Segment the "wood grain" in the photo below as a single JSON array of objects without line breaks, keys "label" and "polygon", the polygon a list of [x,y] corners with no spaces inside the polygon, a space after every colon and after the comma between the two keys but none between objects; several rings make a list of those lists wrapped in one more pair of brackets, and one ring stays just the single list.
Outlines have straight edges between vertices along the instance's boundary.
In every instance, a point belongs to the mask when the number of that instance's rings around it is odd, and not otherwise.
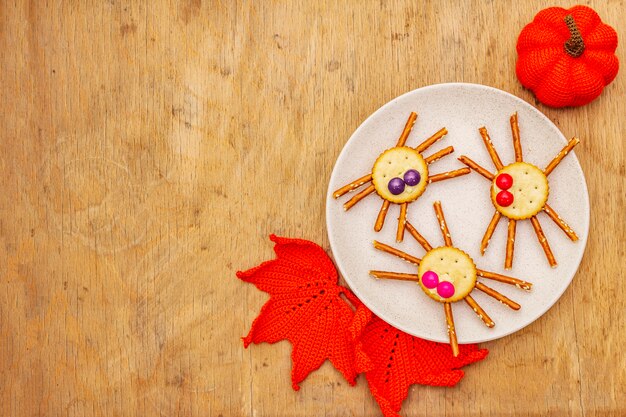
[{"label": "wood grain", "polygon": [[[243,349],[241,341],[268,295],[236,280],[234,273],[272,257],[269,233],[311,239],[328,248],[324,217],[326,187],[335,158],[354,129],[379,106],[402,93],[432,83],[459,81],[481,83],[504,89],[538,106],[565,132],[583,139],[576,151],[587,177],[592,207],[591,234],[581,269],[568,290],[550,313],[515,335],[484,345],[492,351],[488,359],[467,369],[466,378],[454,389],[414,386],[404,404],[403,415],[617,416],[626,414],[626,331],[626,287],[623,283],[626,193],[624,100],[626,84],[623,70],[598,100],[582,108],[557,110],[542,106],[517,82],[514,71],[516,34],[541,8],[566,1],[468,1],[452,2],[299,0],[284,2],[153,1],[147,4],[112,0],[95,2],[17,1],[0,4],[0,119],[0,209],[0,414],[4,416],[380,416],[363,378],[351,389],[328,363],[306,380],[297,394],[289,388],[290,346],[286,342]],[[624,1],[588,1],[626,40]],[[623,44],[617,54],[626,63]]]}]

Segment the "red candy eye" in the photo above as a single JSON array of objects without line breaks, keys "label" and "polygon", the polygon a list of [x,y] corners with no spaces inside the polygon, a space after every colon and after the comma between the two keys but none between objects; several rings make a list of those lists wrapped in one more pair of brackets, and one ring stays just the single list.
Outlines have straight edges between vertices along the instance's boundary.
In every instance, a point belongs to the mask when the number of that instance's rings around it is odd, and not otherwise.
[{"label": "red candy eye", "polygon": [[497,204],[503,207],[507,207],[511,205],[513,202],[514,198],[513,194],[505,190],[502,190],[497,194],[496,199]]},{"label": "red candy eye", "polygon": [[496,178],[496,184],[500,189],[505,190],[509,189],[512,185],[513,181],[512,177],[509,174],[503,173]]}]

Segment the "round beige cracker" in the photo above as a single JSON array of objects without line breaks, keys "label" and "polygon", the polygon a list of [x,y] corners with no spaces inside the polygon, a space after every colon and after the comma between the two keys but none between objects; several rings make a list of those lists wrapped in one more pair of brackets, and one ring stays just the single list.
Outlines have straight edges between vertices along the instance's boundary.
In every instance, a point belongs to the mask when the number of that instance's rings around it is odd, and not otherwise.
[{"label": "round beige cracker", "polygon": [[[464,299],[474,288],[476,283],[477,275],[476,267],[471,257],[461,250],[453,247],[438,247],[427,252],[422,259],[418,268],[419,284],[423,291],[430,297],[436,301],[441,302],[455,302]],[[453,296],[445,299],[439,296],[436,288],[430,289],[424,286],[421,279],[423,274],[428,271],[436,272],[439,278],[439,282],[446,281],[450,282],[454,285],[455,291]]]},{"label": "round beige cracker", "polygon": [[[548,198],[549,188],[547,178],[541,169],[531,164],[524,162],[515,162],[505,167],[497,173],[492,184],[491,195],[492,202],[497,210],[503,215],[508,218],[516,220],[521,220],[530,218],[540,212],[544,207]],[[513,181],[512,185],[508,190],[514,197],[512,204],[507,207],[500,206],[496,201],[496,196],[502,189],[496,185],[496,178],[503,173],[507,173],[512,177]]]},{"label": "round beige cracker", "polygon": [[[399,204],[416,200],[425,190],[428,183],[428,168],[426,162],[419,152],[412,148],[406,147],[395,147],[385,151],[377,158],[372,169],[372,182],[378,195],[382,198],[391,202]],[[415,186],[406,185],[404,191],[397,195],[392,194],[387,187],[390,180],[396,177],[403,178],[405,173],[411,169],[418,171],[421,177],[419,183]]]}]

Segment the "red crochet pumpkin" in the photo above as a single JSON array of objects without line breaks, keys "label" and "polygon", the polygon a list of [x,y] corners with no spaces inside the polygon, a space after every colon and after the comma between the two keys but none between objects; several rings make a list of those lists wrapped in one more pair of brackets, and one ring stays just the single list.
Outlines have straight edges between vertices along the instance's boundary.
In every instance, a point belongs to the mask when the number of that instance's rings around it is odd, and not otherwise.
[{"label": "red crochet pumpkin", "polygon": [[518,38],[517,51],[519,56],[516,67],[517,77],[524,86],[533,91],[539,101],[551,107],[580,106],[590,102],[600,95],[604,87],[613,81],[619,69],[619,62],[614,53],[617,46],[617,34],[613,28],[603,23],[597,13],[591,8],[584,6],[575,6],[568,10],[558,7],[547,8],[539,12],[531,23],[525,26]]}]

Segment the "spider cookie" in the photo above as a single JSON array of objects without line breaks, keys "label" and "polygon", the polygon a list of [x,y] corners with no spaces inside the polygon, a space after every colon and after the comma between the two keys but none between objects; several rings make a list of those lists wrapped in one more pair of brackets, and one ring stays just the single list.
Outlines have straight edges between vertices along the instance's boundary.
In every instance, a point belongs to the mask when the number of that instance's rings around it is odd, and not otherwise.
[{"label": "spider cookie", "polygon": [[549,187],[548,176],[558,165],[567,154],[579,143],[579,139],[574,137],[568,143],[543,170],[532,164],[523,161],[517,112],[510,117],[510,122],[515,153],[515,162],[504,166],[493,145],[486,128],[482,126],[479,131],[489,154],[496,168],[495,174],[490,172],[466,156],[461,156],[459,160],[492,182],[491,189],[491,198],[495,211],[481,242],[480,250],[483,255],[502,215],[508,219],[508,229],[504,267],[509,270],[512,266],[515,240],[516,221],[530,219],[534,231],[550,265],[555,268],[557,263],[552,251],[539,222],[537,215],[543,211],[557,224],[572,241],[578,240],[577,235],[567,223],[548,205]]},{"label": "spider cookie", "polygon": [[422,259],[417,258],[390,246],[374,241],[374,248],[389,253],[409,262],[417,265],[417,274],[402,273],[383,271],[369,271],[372,276],[379,279],[393,279],[414,281],[418,282],[422,290],[432,299],[443,304],[451,348],[454,356],[458,356],[459,351],[451,304],[463,300],[489,328],[494,327],[495,323],[470,294],[477,289],[494,298],[514,310],[519,310],[521,306],[495,290],[476,280],[480,278],[489,279],[512,285],[528,291],[533,287],[531,283],[515,278],[477,269],[472,258],[463,251],[454,246],[444,217],[440,202],[434,202],[434,208],[444,240],[445,246],[433,248],[423,236],[407,221],[405,227],[424,249],[426,252]]},{"label": "spider cookie", "polygon": [[373,228],[377,233],[382,229],[390,204],[396,204],[400,205],[396,237],[397,242],[403,241],[408,204],[414,201],[424,193],[429,184],[467,174],[471,171],[466,167],[460,169],[430,176],[428,165],[453,152],[454,148],[449,146],[427,157],[423,157],[422,153],[447,134],[447,128],[443,128],[414,148],[405,146],[408,137],[416,121],[417,114],[412,112],[409,117],[395,147],[386,150],[376,159],[370,173],[340,188],[333,193],[333,198],[338,198],[369,183],[367,187],[362,189],[343,205],[346,212],[365,197],[375,192],[383,201],[378,215]]}]

